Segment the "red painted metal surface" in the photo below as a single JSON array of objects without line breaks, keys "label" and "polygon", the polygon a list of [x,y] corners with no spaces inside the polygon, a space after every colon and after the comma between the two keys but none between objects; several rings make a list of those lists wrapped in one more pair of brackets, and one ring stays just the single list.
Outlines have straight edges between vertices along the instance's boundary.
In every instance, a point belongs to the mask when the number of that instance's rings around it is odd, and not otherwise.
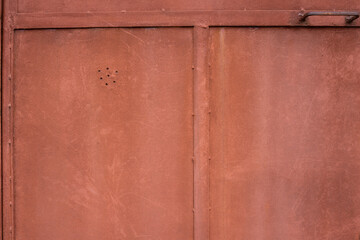
[{"label": "red painted metal surface", "polygon": [[[202,27],[211,26],[302,26],[327,26],[360,27],[359,19],[348,24],[342,16],[322,17],[314,17],[310,18],[305,21],[300,21],[300,15],[305,11],[297,10],[255,10],[251,11],[247,10],[209,11],[159,11],[125,12],[87,13],[18,13],[13,15],[14,29],[21,29],[56,28],[77,28],[100,27],[134,27],[169,26],[177,26],[181,27],[186,26],[198,26]],[[354,12],[352,11],[343,11],[346,12]]]},{"label": "red painted metal surface", "polygon": [[17,240],[96,239],[191,239],[193,235],[193,165],[192,68],[192,28],[154,28],[149,29],[36,30],[16,32],[14,69],[15,81],[14,143],[15,187],[15,236]]},{"label": "red painted metal surface", "polygon": [[[359,18],[347,23],[343,16],[357,16],[360,6],[359,1],[311,0],[295,1],[266,0],[256,1],[209,0],[191,1],[124,1],[4,0],[2,70],[2,236],[4,240],[154,239],[203,240],[263,239],[278,240],[359,239],[360,193],[358,188],[360,136],[359,117],[360,100],[359,65]],[[311,16],[300,22],[305,13]]]},{"label": "red painted metal surface", "polygon": [[303,8],[308,9],[325,9],[329,10],[340,9],[360,9],[360,3],[356,0],[338,1],[340,0],[320,0],[316,1],[306,0],[289,0],[285,1],[281,0],[259,0],[255,1],[251,0],[221,0],[200,0],[196,1],[188,0],[179,1],[161,0],[144,1],[134,0],[121,1],[115,0],[109,0],[105,2],[97,0],[80,0],[76,1],[60,0],[18,0],[18,12],[51,12],[55,13],[60,12],[101,12],[124,11],[145,11],[168,10],[231,10],[235,9],[242,10],[295,10]]},{"label": "red painted metal surface", "polygon": [[211,133],[210,137],[211,161],[210,190],[211,198],[211,239],[291,239],[295,240],[342,239],[358,239],[360,223],[359,159],[360,153],[359,143],[360,137],[360,74],[359,43],[360,31],[355,29],[238,28],[219,28],[211,30]]},{"label": "red painted metal surface", "polygon": [[194,46],[196,51],[194,54],[195,71],[194,76],[194,155],[194,209],[195,213],[194,218],[194,239],[209,239],[209,158],[209,93],[208,70],[208,59],[209,29],[205,27],[194,27]]}]

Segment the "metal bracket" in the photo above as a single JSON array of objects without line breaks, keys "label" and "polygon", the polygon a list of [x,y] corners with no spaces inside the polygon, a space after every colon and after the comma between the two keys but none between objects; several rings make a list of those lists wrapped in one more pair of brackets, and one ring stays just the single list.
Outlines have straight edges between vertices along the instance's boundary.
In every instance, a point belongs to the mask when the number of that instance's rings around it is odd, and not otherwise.
[{"label": "metal bracket", "polygon": [[345,16],[345,19],[346,23],[350,23],[357,19],[360,15],[359,12],[314,12],[303,12],[303,11],[298,14],[300,18],[299,19],[300,22],[305,22],[308,17],[313,16]]}]

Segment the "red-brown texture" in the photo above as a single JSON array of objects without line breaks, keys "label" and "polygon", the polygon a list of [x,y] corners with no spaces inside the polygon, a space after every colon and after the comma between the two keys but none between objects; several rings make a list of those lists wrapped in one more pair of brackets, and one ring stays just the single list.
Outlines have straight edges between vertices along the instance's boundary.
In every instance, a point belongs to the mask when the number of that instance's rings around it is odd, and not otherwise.
[{"label": "red-brown texture", "polygon": [[285,10],[289,9],[296,10],[301,8],[312,9],[326,9],[330,10],[337,9],[360,9],[360,4],[358,0],[346,0],[342,1],[336,0],[319,0],[315,1],[311,0],[235,0],[200,0],[196,1],[190,0],[177,1],[173,0],[128,0],[124,1],[114,0],[101,1],[97,0],[79,0],[75,1],[71,0],[18,0],[18,12],[85,12],[140,11],[169,10],[232,10],[236,9],[241,10],[245,9],[250,10]]},{"label": "red-brown texture", "polygon": [[[350,24],[345,23],[344,17],[310,17],[304,22],[299,22],[299,9],[356,11],[360,9],[360,2],[355,0],[288,1],[272,0],[129,1],[105,0],[5,0],[2,55],[2,184],[3,240],[84,239],[204,239],[292,240],[359,239],[359,195],[358,191],[359,159],[359,77],[357,29],[323,28],[229,28],[208,30],[215,26],[290,26],[294,27],[327,26],[360,27],[359,19]],[[208,77],[208,39],[212,35],[212,75]],[[210,97],[213,110],[210,129],[209,82],[213,82]],[[16,35],[14,76],[14,30]],[[191,28],[157,28],[153,27],[195,27]],[[210,161],[209,148],[214,156]]]},{"label": "red-brown texture", "polygon": [[332,16],[322,17],[314,16],[310,17],[305,21],[300,21],[299,10],[255,10],[251,11],[247,10],[227,10],[223,11],[219,11],[163,11],[121,12],[83,13],[20,13],[13,16],[15,29],[30,29],[53,28],[78,28],[101,27],[134,27],[169,26],[187,27],[200,26],[204,27],[209,26],[329,26],[360,27],[360,18],[350,23],[346,23],[344,16]]},{"label": "red-brown texture", "polygon": [[359,238],[360,230],[360,147],[360,72],[359,45],[360,31],[356,29],[324,28],[213,28],[211,32],[211,108],[210,131],[211,172],[210,176],[211,212],[210,238],[216,240],[244,239],[255,240],[323,240],[327,239],[348,240],[355,240]]},{"label": "red-brown texture", "polygon": [[194,218],[194,239],[209,239],[209,158],[209,93],[208,70],[208,57],[209,29],[202,27],[195,27],[194,30],[194,71],[195,69],[194,76],[194,209],[195,213]]},{"label": "red-brown texture", "polygon": [[166,28],[124,29],[43,30],[16,31],[15,38],[14,138],[15,192],[15,240],[148,239],[193,239],[193,116],[193,37],[191,28]]},{"label": "red-brown texture", "polygon": [[13,212],[14,203],[13,186],[13,116],[12,112],[13,106],[13,49],[13,38],[14,34],[12,13],[15,12],[15,8],[14,1],[4,0],[3,3],[2,45],[2,64],[1,68],[2,80],[1,92],[2,102],[2,114],[1,118],[2,122],[2,190],[1,194],[2,196],[2,239],[13,239],[13,227],[14,223]]}]

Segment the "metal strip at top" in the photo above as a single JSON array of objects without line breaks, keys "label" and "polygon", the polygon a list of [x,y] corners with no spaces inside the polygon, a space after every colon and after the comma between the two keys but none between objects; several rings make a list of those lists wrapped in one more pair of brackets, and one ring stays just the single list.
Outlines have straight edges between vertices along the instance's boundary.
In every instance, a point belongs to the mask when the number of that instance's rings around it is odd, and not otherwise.
[{"label": "metal strip at top", "polygon": [[288,11],[280,10],[220,10],[218,11],[158,11],[136,12],[125,12],[89,13],[19,13],[14,15],[15,25],[15,29],[30,29],[53,28],[79,28],[102,27],[157,27],[209,26],[290,26],[298,27],[307,26],[328,26],[359,27],[360,21],[354,21],[350,23],[346,23],[342,17],[331,17],[315,18],[309,19],[305,22],[299,22],[299,11],[292,10]]}]

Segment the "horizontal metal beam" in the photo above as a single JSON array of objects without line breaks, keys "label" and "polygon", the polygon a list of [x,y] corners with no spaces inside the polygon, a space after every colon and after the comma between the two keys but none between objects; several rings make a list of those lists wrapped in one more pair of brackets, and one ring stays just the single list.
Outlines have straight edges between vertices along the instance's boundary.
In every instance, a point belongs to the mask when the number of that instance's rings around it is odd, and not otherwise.
[{"label": "horizontal metal beam", "polygon": [[163,27],[176,26],[180,27],[193,26],[335,26],[356,27],[360,27],[360,21],[355,21],[351,23],[346,23],[342,17],[334,17],[312,18],[305,22],[299,22],[299,11],[265,10],[235,10],[231,11],[227,10],[219,11],[158,11],[136,12],[125,12],[89,13],[19,13],[14,15],[14,29],[30,29],[53,28],[78,28],[101,27]]}]

